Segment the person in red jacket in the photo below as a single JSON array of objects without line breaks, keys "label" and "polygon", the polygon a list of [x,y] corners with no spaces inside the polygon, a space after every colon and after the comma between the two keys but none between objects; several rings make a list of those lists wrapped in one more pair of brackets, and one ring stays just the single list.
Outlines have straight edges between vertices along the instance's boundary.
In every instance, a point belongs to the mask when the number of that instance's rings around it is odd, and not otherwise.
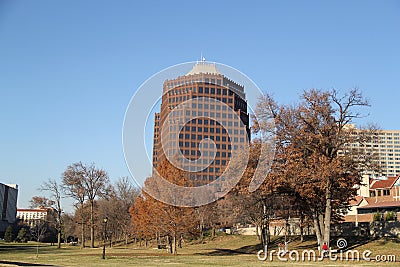
[{"label": "person in red jacket", "polygon": [[328,249],[329,249],[326,243],[324,242],[323,246],[322,247],[322,252],[323,256],[327,255],[328,253]]}]

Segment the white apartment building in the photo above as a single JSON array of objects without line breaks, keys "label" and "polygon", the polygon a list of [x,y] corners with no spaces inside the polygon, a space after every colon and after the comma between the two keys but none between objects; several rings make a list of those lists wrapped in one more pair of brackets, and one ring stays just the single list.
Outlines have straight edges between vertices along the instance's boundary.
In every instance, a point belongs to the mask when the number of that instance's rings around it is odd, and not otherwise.
[{"label": "white apartment building", "polygon": [[41,221],[45,221],[47,218],[48,213],[48,209],[44,208],[30,209],[19,208],[18,210],[17,208],[17,218],[18,218],[30,226],[34,226],[36,222]]},{"label": "white apartment building", "polygon": [[[365,153],[373,156],[375,162],[380,168],[380,173],[374,173],[376,176],[383,177],[395,176],[400,174],[400,130],[379,130],[374,134],[376,138],[372,138],[370,142],[363,144],[356,143],[348,144],[347,146],[352,148],[361,150]],[[358,130],[360,134],[362,130]]]}]

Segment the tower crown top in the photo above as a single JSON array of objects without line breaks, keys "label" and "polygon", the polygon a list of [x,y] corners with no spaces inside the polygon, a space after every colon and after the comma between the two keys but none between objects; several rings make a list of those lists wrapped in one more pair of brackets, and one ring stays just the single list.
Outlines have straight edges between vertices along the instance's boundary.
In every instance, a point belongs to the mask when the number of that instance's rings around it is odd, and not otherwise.
[{"label": "tower crown top", "polygon": [[209,63],[204,60],[203,61],[204,57],[201,62],[197,62],[193,67],[191,71],[190,71],[185,75],[190,75],[202,73],[215,74],[221,74],[219,70],[217,69],[215,64],[213,63]]}]

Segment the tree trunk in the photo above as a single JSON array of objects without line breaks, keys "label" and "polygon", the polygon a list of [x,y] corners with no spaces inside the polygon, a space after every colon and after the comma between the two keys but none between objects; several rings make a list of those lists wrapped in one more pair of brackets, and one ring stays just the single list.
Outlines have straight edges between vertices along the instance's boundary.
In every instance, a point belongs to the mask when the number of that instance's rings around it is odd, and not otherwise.
[{"label": "tree trunk", "polygon": [[204,223],[203,216],[200,221],[200,226],[199,224],[200,230],[200,236],[202,242],[204,238],[204,233],[203,231],[204,227]]},{"label": "tree trunk", "polygon": [[288,229],[289,225],[288,218],[286,218],[285,221],[285,230],[284,243],[286,244],[288,240]]},{"label": "tree trunk", "polygon": [[183,234],[181,234],[180,237],[178,245],[179,248],[182,248],[183,246],[184,239],[183,238]]},{"label": "tree trunk", "polygon": [[94,201],[92,200],[91,199],[90,204],[90,235],[91,242],[90,247],[93,248],[94,248]]},{"label": "tree trunk", "polygon": [[60,204],[58,204],[57,217],[58,222],[57,223],[57,232],[58,230],[57,237],[57,248],[60,249],[61,247],[61,240],[62,224],[62,220],[61,222],[62,218],[61,217],[62,213],[61,209]]},{"label": "tree trunk", "polygon": [[314,214],[313,216],[313,220],[314,228],[317,239],[319,250],[321,246],[321,241],[322,237],[320,227],[319,220],[319,216],[318,218],[317,214]]},{"label": "tree trunk", "polygon": [[172,243],[171,239],[169,235],[167,235],[166,238],[167,238],[167,242],[169,253],[172,254],[173,252]]},{"label": "tree trunk", "polygon": [[267,217],[267,208],[265,203],[263,200],[263,214],[261,230],[262,230],[262,244],[264,247],[268,245],[269,243],[269,220]]},{"label": "tree trunk", "polygon": [[321,236],[321,241],[323,241],[322,239],[324,236],[325,227],[324,226],[324,216],[321,214],[320,213],[318,217],[319,223],[319,228]]},{"label": "tree trunk", "polygon": [[61,229],[58,229],[57,238],[57,248],[60,249],[61,247]]},{"label": "tree trunk", "polygon": [[83,203],[81,206],[81,248],[84,248],[85,246],[85,236],[84,229],[85,231],[84,220],[83,207]]},{"label": "tree trunk", "polygon": [[254,224],[256,225],[256,229],[255,229],[256,231],[256,235],[258,240],[261,241],[262,241],[261,238],[259,231],[260,228],[258,224]]},{"label": "tree trunk", "polygon": [[176,233],[174,233],[173,240],[173,254],[176,255],[177,253],[177,242]]},{"label": "tree trunk", "polygon": [[324,227],[325,225],[324,232],[324,241],[327,245],[329,247],[330,238],[330,234],[331,216],[331,209],[332,211],[331,204],[331,188],[330,179],[328,178],[326,189],[326,201],[325,216]]},{"label": "tree trunk", "polygon": [[302,212],[300,212],[300,222],[299,226],[300,230],[300,242],[302,243],[304,240],[303,230],[304,216]]}]

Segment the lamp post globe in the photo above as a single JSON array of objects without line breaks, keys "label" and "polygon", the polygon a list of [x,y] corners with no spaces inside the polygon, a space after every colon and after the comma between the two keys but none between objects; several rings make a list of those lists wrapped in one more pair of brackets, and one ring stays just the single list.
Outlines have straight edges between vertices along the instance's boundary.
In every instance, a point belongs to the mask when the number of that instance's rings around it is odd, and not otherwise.
[{"label": "lamp post globe", "polygon": [[103,220],[104,225],[103,234],[103,244],[102,259],[105,259],[105,253],[106,245],[106,241],[107,227],[108,217],[105,217]]}]

